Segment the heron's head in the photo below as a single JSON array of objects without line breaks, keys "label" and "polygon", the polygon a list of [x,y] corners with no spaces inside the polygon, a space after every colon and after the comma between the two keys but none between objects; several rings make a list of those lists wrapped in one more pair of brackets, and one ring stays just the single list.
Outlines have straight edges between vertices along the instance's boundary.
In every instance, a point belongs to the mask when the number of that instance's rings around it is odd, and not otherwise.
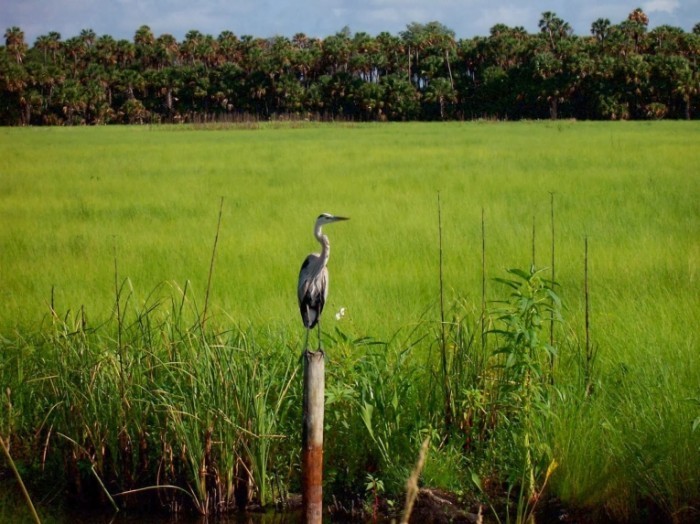
[{"label": "heron's head", "polygon": [[335,222],[340,221],[349,220],[349,217],[335,216],[328,213],[323,213],[319,215],[316,221],[316,227],[318,227]]}]

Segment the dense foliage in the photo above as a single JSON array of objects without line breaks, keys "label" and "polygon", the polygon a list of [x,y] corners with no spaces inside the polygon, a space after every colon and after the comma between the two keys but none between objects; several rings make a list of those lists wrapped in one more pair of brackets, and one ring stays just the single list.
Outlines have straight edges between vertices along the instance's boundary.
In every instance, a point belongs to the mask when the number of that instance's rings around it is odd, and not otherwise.
[{"label": "dense foliage", "polygon": [[38,37],[30,49],[19,27],[8,28],[0,52],[0,125],[170,122],[282,117],[367,120],[422,120],[487,118],[510,119],[535,118],[624,119],[691,118],[698,109],[700,86],[700,22],[689,32],[667,25],[648,30],[648,18],[641,9],[633,10],[626,20],[614,26],[607,18],[593,21],[590,36],[575,36],[569,24],[550,12],[543,13],[537,34],[528,34],[522,27],[494,26],[488,36],[457,40],[453,31],[438,22],[413,23],[397,36],[384,32],[376,36],[344,30],[320,40],[300,33],[291,37],[257,38],[225,31],[216,38],[192,29],[181,43],[168,33],[156,37],[148,26],[140,26],[132,41],[120,40],[85,29],[77,36],[63,40],[57,31]]}]

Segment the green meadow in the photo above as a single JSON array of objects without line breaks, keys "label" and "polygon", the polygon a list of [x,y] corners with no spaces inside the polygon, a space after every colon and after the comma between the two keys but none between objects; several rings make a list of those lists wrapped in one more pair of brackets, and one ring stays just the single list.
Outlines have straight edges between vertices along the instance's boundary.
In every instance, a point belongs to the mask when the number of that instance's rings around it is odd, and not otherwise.
[{"label": "green meadow", "polygon": [[[265,505],[298,488],[299,356],[304,335],[296,303],[296,277],[304,256],[319,249],[311,231],[316,216],[324,211],[352,218],[324,229],[331,242],[330,293],[322,323],[327,359],[326,494],[391,500],[396,507],[424,437],[432,435],[422,485],[445,489],[508,520],[526,521],[543,492],[567,506],[622,521],[659,516],[692,522],[700,508],[700,315],[698,269],[700,261],[700,125],[695,122],[593,122],[366,124],[263,123],[244,126],[187,126],[0,129],[0,416],[0,436],[9,442],[34,496],[40,499],[52,474],[76,500],[87,497],[85,485],[101,478],[97,499],[109,507],[104,494],[167,483],[154,472],[170,458],[170,482],[189,492],[180,499],[169,491],[167,505],[182,504],[206,513],[222,510],[207,497],[228,502],[244,469],[251,475],[249,497]],[[76,465],[74,474],[46,471],[45,462],[61,471],[69,455]],[[215,463],[216,483],[199,474]],[[531,309],[518,310],[523,294],[532,298]],[[139,442],[152,465],[139,463]],[[514,334],[525,325],[529,346]],[[551,291],[562,300],[552,313]],[[560,315],[551,334],[549,317]]]}]

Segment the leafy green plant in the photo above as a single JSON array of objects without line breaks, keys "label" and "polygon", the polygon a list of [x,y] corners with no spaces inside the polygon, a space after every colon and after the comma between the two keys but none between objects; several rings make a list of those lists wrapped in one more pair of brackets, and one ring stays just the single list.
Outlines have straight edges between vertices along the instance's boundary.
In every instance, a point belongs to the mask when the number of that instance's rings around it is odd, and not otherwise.
[{"label": "leafy green plant", "polygon": [[549,363],[556,350],[549,343],[545,335],[545,322],[551,318],[560,319],[561,302],[552,285],[543,276],[544,270],[537,270],[533,268],[528,272],[517,269],[509,269],[510,278],[495,278],[509,289],[509,298],[499,302],[493,313],[495,317],[495,327],[489,333],[497,338],[495,355],[498,359],[498,366],[501,371],[498,395],[503,399],[506,410],[503,415],[512,439],[512,448],[517,450],[515,468],[510,478],[511,488],[518,490],[516,522],[526,522],[532,514],[540,491],[540,483],[546,483],[556,465],[541,429],[551,415],[551,407],[549,401]]},{"label": "leafy green plant", "polygon": [[371,509],[370,513],[372,516],[372,520],[376,522],[379,514],[379,509],[381,498],[385,490],[384,487],[384,482],[370,473],[367,472],[365,489]]}]

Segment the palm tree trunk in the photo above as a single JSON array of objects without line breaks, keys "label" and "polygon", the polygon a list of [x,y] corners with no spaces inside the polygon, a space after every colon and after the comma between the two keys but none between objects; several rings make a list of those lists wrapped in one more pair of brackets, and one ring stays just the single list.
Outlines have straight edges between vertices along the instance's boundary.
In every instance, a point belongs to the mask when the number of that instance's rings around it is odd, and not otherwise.
[{"label": "palm tree trunk", "polygon": [[550,118],[553,120],[557,120],[558,116],[558,99],[556,96],[552,96],[550,100]]},{"label": "palm tree trunk", "polygon": [[449,76],[451,88],[454,90],[454,84],[449,57],[449,53],[448,49],[445,49],[445,58]]}]

